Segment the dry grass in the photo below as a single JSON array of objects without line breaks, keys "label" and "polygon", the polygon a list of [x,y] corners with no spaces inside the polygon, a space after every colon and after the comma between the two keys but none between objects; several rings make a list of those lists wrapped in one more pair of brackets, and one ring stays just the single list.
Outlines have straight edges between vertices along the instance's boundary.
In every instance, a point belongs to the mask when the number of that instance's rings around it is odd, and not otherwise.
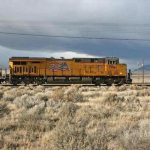
[{"label": "dry grass", "polygon": [[149,142],[150,136],[150,88],[148,87],[127,86],[115,87],[116,86],[108,87],[82,87],[77,85],[73,85],[70,87],[56,87],[46,88],[42,86],[34,87],[31,85],[25,87],[21,86],[17,88],[5,87],[0,87],[0,149],[30,149],[75,150],[135,150],[148,150],[150,146]]}]

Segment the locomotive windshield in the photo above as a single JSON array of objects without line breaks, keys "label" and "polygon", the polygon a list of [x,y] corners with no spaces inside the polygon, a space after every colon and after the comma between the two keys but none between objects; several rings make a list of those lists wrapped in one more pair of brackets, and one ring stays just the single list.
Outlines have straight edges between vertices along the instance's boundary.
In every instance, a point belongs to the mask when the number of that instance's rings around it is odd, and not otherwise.
[{"label": "locomotive windshield", "polygon": [[113,57],[107,57],[105,60],[106,63],[109,64],[119,64],[119,58]]}]

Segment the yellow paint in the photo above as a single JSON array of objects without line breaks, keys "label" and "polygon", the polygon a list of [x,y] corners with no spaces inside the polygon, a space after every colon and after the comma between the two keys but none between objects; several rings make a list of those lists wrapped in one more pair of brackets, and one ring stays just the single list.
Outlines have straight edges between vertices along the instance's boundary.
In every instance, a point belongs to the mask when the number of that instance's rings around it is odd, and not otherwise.
[{"label": "yellow paint", "polygon": [[[9,63],[10,67],[12,71],[11,72],[12,75],[27,76],[27,75],[34,76],[87,76],[91,77],[95,76],[99,77],[100,76],[126,76],[127,74],[127,66],[124,64],[111,65],[102,63],[94,62],[95,63],[83,62],[76,62],[72,59],[66,60],[56,59],[52,60],[48,59],[40,59],[34,60],[30,59],[24,60],[26,59],[13,60],[11,59]],[[27,62],[26,65],[14,65],[13,63],[14,61],[25,62]],[[64,65],[65,66],[63,70],[59,69],[60,68]],[[39,62],[40,63],[35,63],[35,62]],[[36,68],[36,70],[33,69]],[[18,71],[17,69],[18,67]]]}]

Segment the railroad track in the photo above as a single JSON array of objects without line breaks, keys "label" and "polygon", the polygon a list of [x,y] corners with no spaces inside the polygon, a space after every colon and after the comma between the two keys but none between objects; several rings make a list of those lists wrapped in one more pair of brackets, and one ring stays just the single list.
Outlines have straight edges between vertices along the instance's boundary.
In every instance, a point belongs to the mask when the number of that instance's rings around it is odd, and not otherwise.
[{"label": "railroad track", "polygon": [[132,85],[141,86],[150,86],[150,83],[132,83]]},{"label": "railroad track", "polygon": [[[70,86],[73,84],[42,84],[41,86],[49,87],[56,86]],[[150,83],[143,83],[145,84],[141,83],[134,83],[130,84],[124,84],[127,86],[133,85],[138,86],[150,86]],[[21,84],[16,85],[10,84],[0,84],[0,86],[9,86],[16,87],[21,86],[25,86],[27,85]],[[77,84],[75,85],[88,86],[96,86],[93,84]],[[30,84],[28,85],[35,86],[40,86],[37,84]],[[101,84],[103,85],[99,85],[102,86],[109,86],[105,84]],[[121,86],[119,85],[114,85],[117,86]]]},{"label": "railroad track", "polygon": [[[73,84],[42,84],[41,86],[49,87],[56,86],[70,86]],[[14,87],[21,86],[25,86],[27,85],[21,84],[16,85],[10,84],[0,84],[0,86],[10,86]],[[96,86],[93,84],[77,84],[75,85],[88,86]],[[30,84],[28,85],[35,86],[40,86],[37,84]],[[102,85],[105,86],[107,85]]]}]

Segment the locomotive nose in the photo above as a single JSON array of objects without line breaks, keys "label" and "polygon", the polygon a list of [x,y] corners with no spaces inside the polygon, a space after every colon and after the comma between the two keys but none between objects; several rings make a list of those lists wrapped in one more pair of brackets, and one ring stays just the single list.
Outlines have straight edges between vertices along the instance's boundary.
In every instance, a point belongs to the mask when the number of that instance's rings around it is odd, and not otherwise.
[{"label": "locomotive nose", "polygon": [[127,79],[127,84],[131,84],[132,82],[131,76],[132,74],[131,70],[129,68]]}]

